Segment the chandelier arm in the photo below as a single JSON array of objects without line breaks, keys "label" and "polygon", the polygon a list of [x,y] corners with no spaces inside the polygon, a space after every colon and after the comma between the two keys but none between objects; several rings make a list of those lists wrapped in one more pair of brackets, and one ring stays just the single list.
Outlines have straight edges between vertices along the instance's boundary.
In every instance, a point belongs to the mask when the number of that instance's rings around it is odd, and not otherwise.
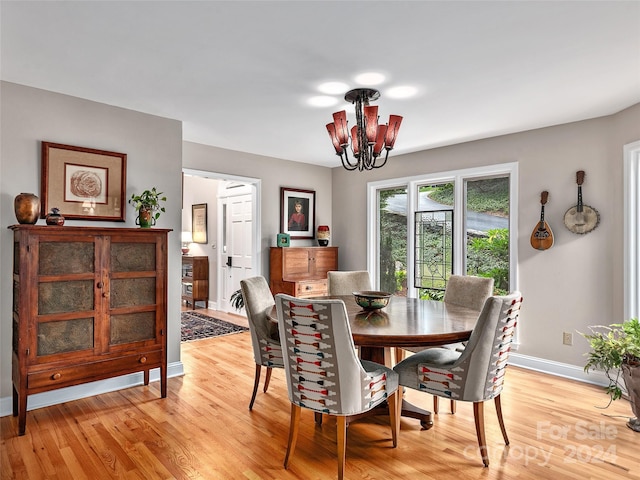
[{"label": "chandelier arm", "polygon": [[[375,161],[372,168],[379,168],[383,167],[386,163],[388,159],[389,153],[390,150],[386,150],[386,153],[384,159],[382,163],[378,165],[375,165]],[[379,156],[378,158],[380,158]]]},{"label": "chandelier arm", "polygon": [[358,168],[358,164],[352,164],[349,160],[345,150],[344,156],[341,154],[340,156],[343,168],[344,168],[349,171],[352,171]]}]

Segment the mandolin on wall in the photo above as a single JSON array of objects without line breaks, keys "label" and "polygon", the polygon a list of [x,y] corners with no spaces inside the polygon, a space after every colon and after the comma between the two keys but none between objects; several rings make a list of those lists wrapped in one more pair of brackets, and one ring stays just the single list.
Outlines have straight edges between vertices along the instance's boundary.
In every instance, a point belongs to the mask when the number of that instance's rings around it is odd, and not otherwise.
[{"label": "mandolin on wall", "polygon": [[576,180],[578,187],[577,204],[568,209],[564,216],[564,225],[572,232],[578,234],[585,234],[590,232],[598,226],[600,220],[600,216],[597,210],[583,203],[582,194],[582,186],[584,182],[585,172],[581,170],[576,173]]}]

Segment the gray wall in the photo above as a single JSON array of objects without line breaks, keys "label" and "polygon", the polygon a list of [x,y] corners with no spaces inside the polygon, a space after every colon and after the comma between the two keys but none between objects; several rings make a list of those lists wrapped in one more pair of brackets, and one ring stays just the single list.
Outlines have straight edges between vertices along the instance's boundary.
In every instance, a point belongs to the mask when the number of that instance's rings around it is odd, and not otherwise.
[{"label": "gray wall", "polygon": [[[333,169],[333,211],[332,242],[340,247],[340,269],[366,269],[366,182],[515,161],[519,163],[519,223],[518,227],[519,285],[524,297],[520,327],[520,348],[517,354],[578,366],[583,366],[588,345],[575,331],[587,331],[587,326],[623,321],[623,145],[640,139],[640,104],[615,115],[398,156],[393,155],[383,169],[365,173],[347,172],[340,168]],[[569,232],[563,225],[564,212],[576,202],[576,175],[577,170],[585,170],[586,176],[583,193],[585,203],[597,209],[601,216],[600,225],[588,235],[576,235]],[[540,193],[543,189],[550,192],[545,218],[550,224],[555,236],[555,244],[549,251],[536,251],[529,244],[530,235],[540,215]],[[574,332],[574,346],[562,346],[562,331]]]},{"label": "gray wall", "polygon": [[[40,177],[41,167],[40,142],[45,141],[126,153],[127,157],[127,199],[132,193],[156,186],[168,196],[166,211],[158,220],[158,227],[174,229],[169,235],[169,334],[168,363],[178,362],[180,358],[179,342],[180,320],[179,316],[181,199],[182,137],[182,126],[181,122],[10,83],[2,82],[0,86],[1,104],[0,214],[0,239],[2,246],[0,250],[0,395],[3,411],[10,410],[11,386],[12,251],[12,232],[5,227],[16,223],[13,207],[13,197],[22,192],[31,192],[40,195]],[[135,227],[135,213],[133,207],[126,204],[126,222],[96,222],[67,220],[68,224],[105,227]]]}]

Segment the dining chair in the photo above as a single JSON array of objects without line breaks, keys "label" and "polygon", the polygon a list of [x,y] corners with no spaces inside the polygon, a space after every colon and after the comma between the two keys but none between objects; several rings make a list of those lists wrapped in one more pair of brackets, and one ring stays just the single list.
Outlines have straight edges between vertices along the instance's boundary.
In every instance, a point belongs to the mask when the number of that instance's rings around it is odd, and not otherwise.
[{"label": "dining chair", "polygon": [[[466,275],[451,275],[447,281],[443,301],[447,304],[457,305],[475,310],[479,313],[482,309],[485,302],[493,293],[494,279],[482,277]],[[438,397],[434,395],[433,402],[433,410],[436,415],[439,411],[439,404]],[[401,361],[404,357],[404,352],[396,348],[396,360]],[[418,352],[423,349],[419,347],[408,347],[403,349],[413,352]],[[456,412],[455,400],[452,399],[450,403],[451,414]],[[448,347],[458,349],[464,348],[464,344],[456,344]]]},{"label": "dining chair", "polygon": [[370,277],[368,271],[329,271],[327,274],[327,280],[328,294],[332,296],[349,295],[356,291],[369,291],[372,289]]},{"label": "dining chair", "polygon": [[466,347],[462,352],[445,348],[429,348],[408,357],[396,365],[393,369],[400,375],[400,385],[445,398],[473,403],[476,432],[484,466],[489,466],[489,461],[484,426],[484,402],[494,399],[498,420],[505,443],[509,442],[503,419],[500,399],[512,342],[522,300],[521,292],[516,291],[506,296],[492,296],[486,300]]},{"label": "dining chair", "polygon": [[279,330],[283,348],[283,355],[289,398],[291,405],[290,428],[284,465],[287,469],[296,446],[299,423],[302,408],[337,417],[337,440],[338,478],[343,479],[346,460],[346,439],[349,416],[356,415],[370,410],[384,402],[388,404],[393,447],[397,446],[400,423],[400,396],[398,392],[398,374],[391,369],[379,364],[357,358],[344,301],[338,299],[316,300],[301,299],[280,293],[275,296]]},{"label": "dining chair", "polygon": [[263,391],[266,393],[270,382],[272,368],[283,368],[282,353],[277,325],[268,319],[268,315],[275,304],[273,295],[265,278],[261,276],[255,276],[240,281],[240,285],[247,315],[256,367],[253,392],[248,410],[252,410],[260,380],[262,366],[267,367]]}]

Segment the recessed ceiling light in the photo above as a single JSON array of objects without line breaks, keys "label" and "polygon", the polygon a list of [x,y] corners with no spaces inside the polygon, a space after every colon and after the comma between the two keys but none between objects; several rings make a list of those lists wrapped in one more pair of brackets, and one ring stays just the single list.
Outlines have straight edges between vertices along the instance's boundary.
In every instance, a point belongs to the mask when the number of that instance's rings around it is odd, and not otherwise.
[{"label": "recessed ceiling light", "polygon": [[318,86],[318,90],[322,93],[329,94],[329,95],[334,94],[338,94],[345,93],[350,88],[347,84],[343,82],[337,82],[326,82]]},{"label": "recessed ceiling light", "polygon": [[417,91],[417,87],[407,86],[400,86],[396,87],[393,87],[385,90],[384,94],[389,97],[398,99],[403,98],[407,98],[416,95]]},{"label": "recessed ceiling light", "polygon": [[338,102],[338,98],[327,96],[317,96],[311,97],[308,101],[309,105],[316,107],[324,107],[336,105]]},{"label": "recessed ceiling light", "polygon": [[379,85],[385,81],[385,77],[383,74],[374,72],[366,72],[368,73],[363,73],[356,76],[355,79],[356,82],[362,85],[370,86],[375,85]]}]

